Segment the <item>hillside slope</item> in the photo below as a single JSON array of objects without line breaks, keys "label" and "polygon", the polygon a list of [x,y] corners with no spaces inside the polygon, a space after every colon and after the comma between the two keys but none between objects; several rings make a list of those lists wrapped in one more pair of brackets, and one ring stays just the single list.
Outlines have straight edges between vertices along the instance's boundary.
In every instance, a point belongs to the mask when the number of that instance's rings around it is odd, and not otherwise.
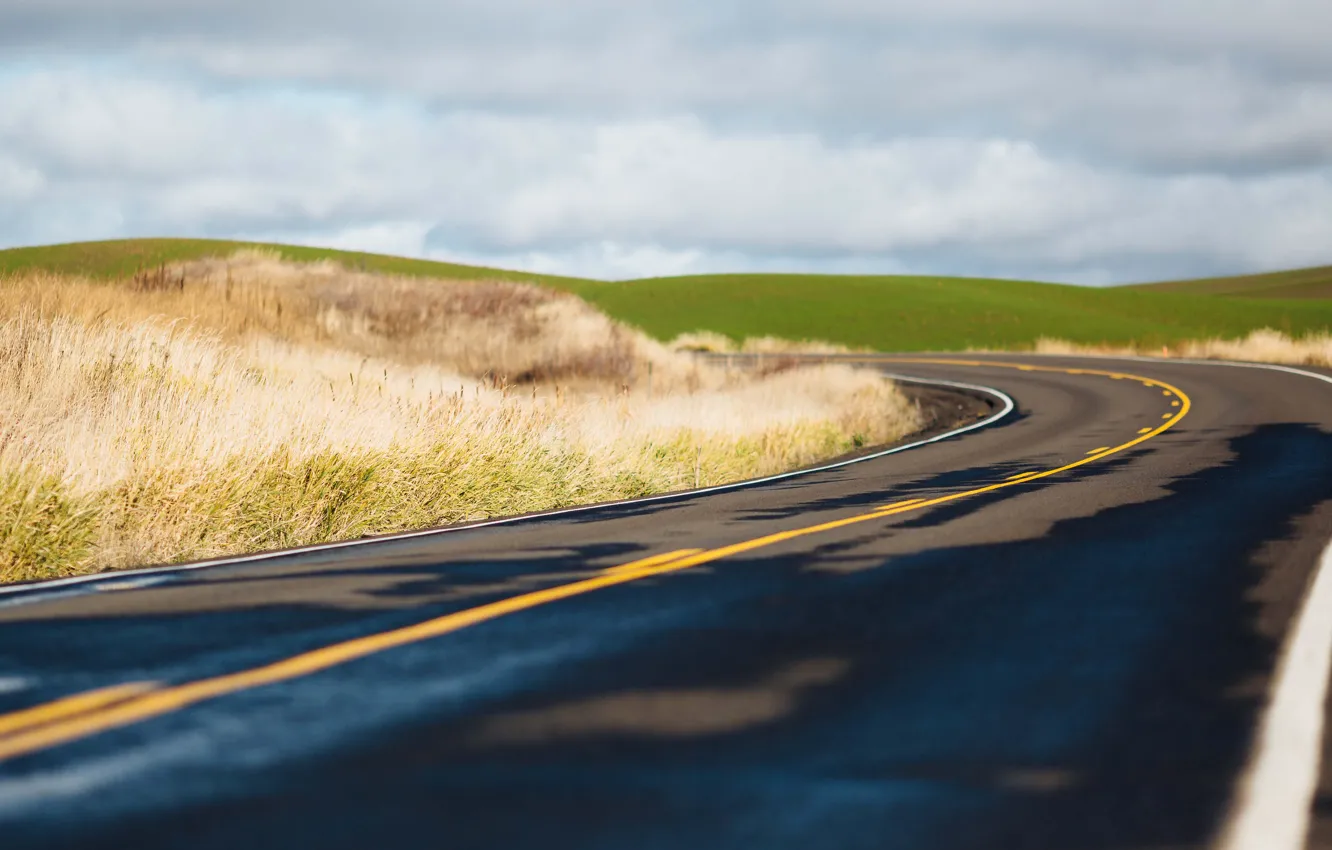
[{"label": "hillside slope", "polygon": [[1127,287],[1144,291],[1271,299],[1315,299],[1332,298],[1332,265],[1294,270],[1237,276],[1143,284]]},{"label": "hillside slope", "polygon": [[[882,350],[958,350],[970,348],[1031,348],[1041,338],[1056,337],[1075,343],[1102,345],[1175,346],[1187,340],[1241,337],[1256,329],[1271,328],[1296,336],[1332,328],[1332,299],[1323,299],[1318,293],[1332,294],[1332,268],[1125,287],[1096,288],[1032,282],[917,276],[851,276],[760,274],[714,275],[607,282],[308,247],[260,246],[293,261],[334,260],[354,270],[457,280],[502,280],[538,283],[578,294],[617,319],[639,327],[662,340],[695,330],[711,330],[736,338],[770,335],[796,339],[817,339]],[[111,279],[163,264],[229,255],[251,244],[206,240],[154,239],[87,243],[0,251],[0,274],[34,268]]]},{"label": "hillside slope", "polygon": [[899,276],[869,277],[762,274],[705,276],[597,284],[580,291],[605,311],[662,339],[702,327],[738,338],[766,334],[792,338],[815,338],[884,350],[957,350],[969,348],[1028,348],[1042,337],[1057,337],[1079,343],[1160,346],[1193,339],[1242,336],[1255,329],[1268,327],[1297,335],[1332,327],[1332,301],[1234,299],[1181,293],[991,280]]},{"label": "hillside slope", "polygon": [[110,282],[33,270],[0,277],[0,562],[0,582],[300,545],[630,497],[754,477],[810,464],[865,445],[892,442],[920,426],[918,407],[877,375],[845,365],[735,369],[675,352],[553,288],[503,281],[445,280],[366,273],[330,264],[292,264],[251,252],[173,265],[167,274]]},{"label": "hillside slope", "polygon": [[204,239],[153,238],[74,243],[0,250],[0,274],[37,270],[99,278],[127,277],[140,270],[167,264],[227,256],[241,250],[257,248],[276,253],[284,260],[305,263],[331,259],[355,271],[421,277],[528,282],[556,285],[581,283],[581,280],[541,274],[324,248]]}]

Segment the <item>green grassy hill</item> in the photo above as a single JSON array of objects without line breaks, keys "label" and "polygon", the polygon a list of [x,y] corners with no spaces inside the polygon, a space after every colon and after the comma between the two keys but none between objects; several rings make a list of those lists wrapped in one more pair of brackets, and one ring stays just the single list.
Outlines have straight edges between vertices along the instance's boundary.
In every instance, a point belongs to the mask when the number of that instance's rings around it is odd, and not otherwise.
[{"label": "green grassy hill", "polygon": [[1142,284],[1128,288],[1159,292],[1170,292],[1205,295],[1221,295],[1235,297],[1271,299],[1317,299],[1332,298],[1332,265],[1286,271],[1229,277]]},{"label": "green grassy hill", "polygon": [[686,277],[593,285],[584,294],[608,312],[663,338],[701,327],[738,337],[767,334],[795,338],[819,338],[887,350],[945,350],[972,347],[1002,348],[1027,347],[1043,335],[1085,343],[1163,345],[1190,339],[1240,336],[1255,328],[1270,327],[1296,334],[1332,327],[1332,300],[1258,300],[1116,288],[1096,288],[1013,281],[901,276],[869,277],[764,274]]},{"label": "green grassy hill", "polygon": [[558,284],[582,282],[577,280],[525,272],[496,269],[333,249],[217,240],[158,238],[89,242],[0,250],[0,274],[36,269],[101,278],[127,277],[142,269],[152,269],[162,264],[229,255],[243,249],[256,248],[278,253],[285,259],[297,262],[313,262],[326,259],[336,261],[348,267],[367,271],[426,277],[507,280]]},{"label": "green grassy hill", "polygon": [[616,317],[666,339],[687,331],[710,329],[738,338],[761,335],[822,339],[884,350],[955,350],[969,348],[1024,348],[1046,335],[1084,343],[1171,345],[1187,339],[1240,336],[1255,328],[1272,327],[1295,335],[1332,328],[1332,300],[1313,297],[1321,285],[1332,295],[1332,268],[1130,287],[1098,288],[1015,281],[910,276],[852,276],[741,274],[603,282],[324,249],[198,240],[157,239],[91,243],[0,251],[0,274],[35,268],[107,278],[127,276],[137,269],[190,258],[225,255],[244,247],[265,247],[297,262],[329,258],[365,270],[433,277],[530,281],[576,292]]}]

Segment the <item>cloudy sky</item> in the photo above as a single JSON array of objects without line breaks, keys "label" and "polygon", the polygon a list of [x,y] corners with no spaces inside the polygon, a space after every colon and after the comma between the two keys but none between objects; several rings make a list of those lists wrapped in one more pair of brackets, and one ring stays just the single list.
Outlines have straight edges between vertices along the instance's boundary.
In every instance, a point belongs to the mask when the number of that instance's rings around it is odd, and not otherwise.
[{"label": "cloudy sky", "polygon": [[669,0],[0,0],[0,247],[135,235],[197,235],[301,242],[611,278],[726,270],[805,270],[974,274],[1103,283],[1332,263],[1332,2],[1316,0]]}]

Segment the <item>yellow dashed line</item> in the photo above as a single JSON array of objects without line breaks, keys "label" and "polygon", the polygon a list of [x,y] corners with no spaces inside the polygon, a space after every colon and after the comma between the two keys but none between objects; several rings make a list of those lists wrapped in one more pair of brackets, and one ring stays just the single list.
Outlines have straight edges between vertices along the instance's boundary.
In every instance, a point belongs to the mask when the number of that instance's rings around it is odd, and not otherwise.
[{"label": "yellow dashed line", "polygon": [[918,504],[926,500],[922,498],[913,499],[879,506],[876,510],[882,511],[893,510]]},{"label": "yellow dashed line", "polygon": [[659,566],[684,556],[695,554],[703,550],[696,548],[691,549],[683,549],[656,555],[603,570],[603,574],[614,574],[624,572],[631,572],[645,568]]},{"label": "yellow dashed line", "polygon": [[149,683],[129,683],[77,694],[27,709],[0,716],[0,742],[6,736],[96,710],[141,694],[157,686]]}]

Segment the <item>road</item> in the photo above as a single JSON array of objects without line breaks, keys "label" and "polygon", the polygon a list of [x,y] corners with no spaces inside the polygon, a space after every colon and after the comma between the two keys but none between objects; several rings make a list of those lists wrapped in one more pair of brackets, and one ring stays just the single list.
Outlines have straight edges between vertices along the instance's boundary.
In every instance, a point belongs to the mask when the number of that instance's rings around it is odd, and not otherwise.
[{"label": "road", "polygon": [[[1332,846],[1332,783],[1318,754],[1326,669],[1317,568],[1332,531],[1332,387],[1304,374],[1216,365],[1039,357],[882,358],[883,370],[997,388],[1017,402],[1014,412],[969,433],[845,466],[751,487],[245,562],[29,588],[0,595],[0,831],[5,849],[29,847],[832,848],[1296,848]],[[972,422],[1002,412],[1002,398],[958,396]]]}]

